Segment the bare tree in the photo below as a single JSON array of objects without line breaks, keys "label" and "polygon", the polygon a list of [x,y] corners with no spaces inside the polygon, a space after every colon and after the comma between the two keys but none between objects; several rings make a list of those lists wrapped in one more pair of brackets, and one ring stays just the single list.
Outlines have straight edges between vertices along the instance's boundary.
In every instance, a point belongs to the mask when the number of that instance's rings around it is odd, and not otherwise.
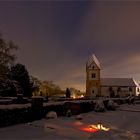
[{"label": "bare tree", "polygon": [[4,74],[7,73],[9,66],[11,66],[11,64],[13,64],[16,57],[15,56],[12,52],[18,48],[17,45],[16,45],[11,41],[5,41],[0,34],[0,74]]}]

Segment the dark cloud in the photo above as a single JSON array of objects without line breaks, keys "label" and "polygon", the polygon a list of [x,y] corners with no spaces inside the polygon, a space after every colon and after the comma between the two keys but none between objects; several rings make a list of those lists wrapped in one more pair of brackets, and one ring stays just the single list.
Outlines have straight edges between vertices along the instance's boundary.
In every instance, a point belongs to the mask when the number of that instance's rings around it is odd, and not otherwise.
[{"label": "dark cloud", "polygon": [[0,30],[6,39],[11,39],[17,43],[20,47],[18,53],[18,61],[26,65],[30,71],[31,74],[43,79],[52,80],[63,87],[72,86],[85,90],[85,65],[88,58],[94,52],[101,62],[102,70],[102,76],[107,77],[134,77],[138,80],[140,80],[139,72],[140,70],[139,65],[140,39],[139,41],[140,33],[140,2],[112,2],[82,1],[32,1],[12,2],[9,1],[5,2],[0,2]]}]

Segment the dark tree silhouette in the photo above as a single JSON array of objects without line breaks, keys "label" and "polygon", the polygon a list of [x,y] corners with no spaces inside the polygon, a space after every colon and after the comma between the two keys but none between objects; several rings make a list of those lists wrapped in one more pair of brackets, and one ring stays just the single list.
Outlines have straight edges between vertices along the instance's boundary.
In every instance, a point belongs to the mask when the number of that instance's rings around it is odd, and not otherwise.
[{"label": "dark tree silhouette", "polygon": [[28,95],[28,97],[32,96],[31,87],[29,75],[27,70],[24,65],[20,64],[15,64],[17,65],[12,66],[10,72],[12,78],[18,82],[22,89],[23,93],[22,94],[27,97]]},{"label": "dark tree silhouette", "polygon": [[16,90],[19,89],[15,87],[19,84],[14,81],[15,80],[10,79],[9,74],[9,70],[11,69],[9,69],[12,64],[14,64],[14,61],[16,57],[15,56],[13,53],[18,47],[11,41],[7,41],[3,39],[1,35],[0,36],[0,96],[16,96]]},{"label": "dark tree silhouette", "polygon": [[7,74],[8,70],[9,70],[9,66],[14,63],[15,58],[16,58],[14,54],[11,53],[18,48],[12,41],[8,41],[10,42],[4,40],[0,34],[0,72],[1,76],[3,74]]},{"label": "dark tree silhouette", "polygon": [[112,87],[109,87],[109,91],[110,97],[115,97],[115,93]]},{"label": "dark tree silhouette", "polygon": [[66,91],[66,98],[70,98],[70,95],[71,93],[69,88],[67,88]]},{"label": "dark tree silhouette", "polygon": [[0,96],[6,96],[4,97],[11,96],[9,97],[13,96],[11,97],[17,96],[17,90],[19,90],[18,84],[19,83],[13,80],[10,80],[9,78],[5,76],[6,77],[0,78],[0,84],[1,82],[0,87]]}]

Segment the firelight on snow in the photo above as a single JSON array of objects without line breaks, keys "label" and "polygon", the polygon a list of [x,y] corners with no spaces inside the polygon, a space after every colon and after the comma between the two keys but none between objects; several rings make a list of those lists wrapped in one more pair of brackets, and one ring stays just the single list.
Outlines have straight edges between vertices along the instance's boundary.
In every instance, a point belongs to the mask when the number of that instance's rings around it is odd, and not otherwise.
[{"label": "firelight on snow", "polygon": [[81,127],[80,129],[87,132],[92,132],[105,131],[109,131],[111,129],[109,128],[104,126],[100,123],[96,125],[95,124],[87,126],[88,127]]},{"label": "firelight on snow", "polygon": [[90,129],[91,128],[98,130],[109,131],[111,129],[104,126],[100,123],[96,125],[90,125]]},{"label": "firelight on snow", "polygon": [[82,130],[86,132],[93,133],[98,131],[99,130],[89,127],[81,127],[80,130]]}]

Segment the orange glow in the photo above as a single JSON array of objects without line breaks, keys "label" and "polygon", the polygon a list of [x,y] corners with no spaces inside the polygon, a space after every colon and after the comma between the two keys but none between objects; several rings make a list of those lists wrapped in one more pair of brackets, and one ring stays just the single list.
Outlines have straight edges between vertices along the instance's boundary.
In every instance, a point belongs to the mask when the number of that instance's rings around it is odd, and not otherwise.
[{"label": "orange glow", "polygon": [[101,131],[101,130],[104,131],[109,131],[111,129],[106,127],[105,128],[102,124],[99,124],[95,125],[90,125],[86,127],[81,127],[80,130],[91,133]]},{"label": "orange glow", "polygon": [[99,130],[89,127],[83,127],[79,129],[82,130],[86,132],[93,133],[93,132],[97,132]]},{"label": "orange glow", "polygon": [[102,125],[104,124],[99,123],[97,124],[85,125],[83,122],[77,121],[73,123],[73,127],[74,126],[79,129],[86,132],[91,133],[97,132],[100,131],[108,131],[111,129]]}]

